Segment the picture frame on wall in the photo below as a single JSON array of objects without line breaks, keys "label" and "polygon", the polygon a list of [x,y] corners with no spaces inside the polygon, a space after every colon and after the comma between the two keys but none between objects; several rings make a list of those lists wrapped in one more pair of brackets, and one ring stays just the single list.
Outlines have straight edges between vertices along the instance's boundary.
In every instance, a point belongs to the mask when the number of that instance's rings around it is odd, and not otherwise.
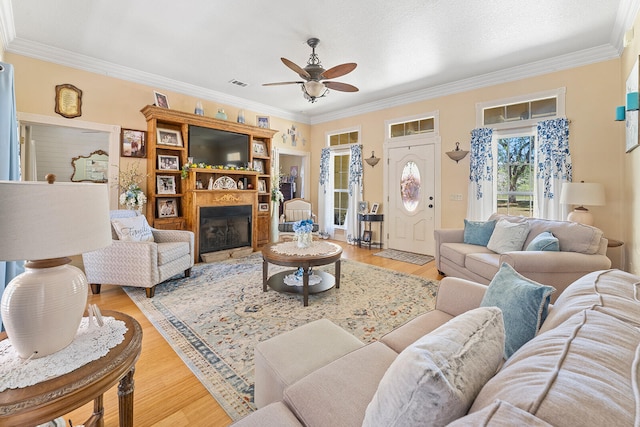
[{"label": "picture frame on wall", "polygon": [[175,176],[169,176],[157,175],[157,194],[176,194],[176,187]]},{"label": "picture frame on wall", "polygon": [[268,129],[270,128],[269,117],[267,116],[256,116],[256,126],[260,128],[264,128]]},{"label": "picture frame on wall", "polygon": [[259,179],[258,182],[258,192],[261,193],[266,193],[267,191],[266,184],[266,180],[262,179]]},{"label": "picture frame on wall", "polygon": [[[625,152],[628,153],[640,146],[639,133],[639,111],[626,109],[627,105],[625,108]],[[629,94],[636,93],[637,95],[639,88],[639,59],[637,59],[625,83],[625,99],[629,97]]]},{"label": "picture frame on wall", "polygon": [[258,211],[263,212],[268,212],[269,210],[269,204],[267,203],[259,203],[258,207]]},{"label": "picture frame on wall", "polygon": [[158,218],[178,217],[178,213],[177,198],[161,198],[157,200]]},{"label": "picture frame on wall", "polygon": [[370,213],[371,214],[375,215],[378,214],[380,205],[376,202],[375,201],[372,205]]},{"label": "picture frame on wall", "polygon": [[146,158],[146,131],[142,131],[129,129],[121,129],[121,157],[127,157]]},{"label": "picture frame on wall", "polygon": [[171,129],[167,129],[157,128],[157,144],[161,145],[181,147],[183,146],[182,137],[180,132],[176,130]]},{"label": "picture frame on wall", "polygon": [[158,155],[158,170],[180,170],[179,161],[179,156],[162,155]]},{"label": "picture frame on wall", "polygon": [[169,104],[167,96],[159,92],[155,91],[154,90],[154,95],[155,105],[159,107],[169,109]]}]

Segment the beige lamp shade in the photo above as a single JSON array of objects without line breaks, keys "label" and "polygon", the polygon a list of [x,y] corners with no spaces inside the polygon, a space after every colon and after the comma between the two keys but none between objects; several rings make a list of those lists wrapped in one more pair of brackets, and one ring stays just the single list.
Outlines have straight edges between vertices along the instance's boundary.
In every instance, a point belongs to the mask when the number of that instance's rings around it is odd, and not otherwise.
[{"label": "beige lamp shade", "polygon": [[573,211],[569,213],[567,220],[589,225],[593,225],[593,215],[583,206],[601,206],[605,204],[605,197],[604,186],[599,183],[589,183],[582,182],[578,183],[563,183],[561,191],[560,203],[577,206]]},{"label": "beige lamp shade", "polygon": [[86,306],[88,287],[86,276],[81,270],[68,264],[68,257],[111,245],[111,234],[108,203],[108,190],[105,184],[59,183],[0,181],[0,239],[0,260],[9,261],[28,260],[23,273],[13,279],[3,292],[0,308],[3,322],[10,342],[21,358],[39,358],[61,350],[72,342],[76,334]]}]

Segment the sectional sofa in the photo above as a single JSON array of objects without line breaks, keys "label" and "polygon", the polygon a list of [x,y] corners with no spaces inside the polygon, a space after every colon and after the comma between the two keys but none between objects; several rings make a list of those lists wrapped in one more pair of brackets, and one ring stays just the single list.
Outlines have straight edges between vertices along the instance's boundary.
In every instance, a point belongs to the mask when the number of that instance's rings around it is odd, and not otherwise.
[{"label": "sectional sofa", "polygon": [[[487,292],[487,286],[462,279],[448,277],[442,280],[435,310],[425,313],[374,342],[356,349],[316,369],[289,385],[279,400],[267,405],[236,423],[236,427],[259,426],[336,426],[401,425],[502,426],[508,425],[557,426],[640,426],[640,394],[638,376],[640,365],[640,303],[637,297],[640,286],[640,277],[616,269],[590,273],[569,286],[551,307],[537,335],[523,345],[501,365],[477,363],[486,355],[495,353],[495,346],[484,347],[476,354],[467,353],[485,342],[502,344],[498,338],[473,340],[468,348],[457,353],[465,355],[442,364],[441,375],[426,379],[434,384],[446,385],[445,377],[453,384],[454,398],[458,389],[473,389],[464,407],[455,407],[443,392],[423,395],[418,403],[404,398],[404,388],[413,387],[412,383],[400,384],[399,391],[380,399],[381,389],[400,376],[388,374],[408,350],[433,335],[445,336],[448,341],[444,348],[451,348],[465,327],[455,321],[476,313]],[[430,416],[443,413],[444,419],[419,423],[416,418],[406,418],[406,414],[417,408]],[[396,420],[375,420],[381,414],[399,414]],[[488,311],[483,324],[495,324],[493,312]],[[414,375],[416,383],[424,379],[421,368]],[[486,378],[476,375],[482,371],[488,371]],[[472,387],[468,384],[481,381]]]}]

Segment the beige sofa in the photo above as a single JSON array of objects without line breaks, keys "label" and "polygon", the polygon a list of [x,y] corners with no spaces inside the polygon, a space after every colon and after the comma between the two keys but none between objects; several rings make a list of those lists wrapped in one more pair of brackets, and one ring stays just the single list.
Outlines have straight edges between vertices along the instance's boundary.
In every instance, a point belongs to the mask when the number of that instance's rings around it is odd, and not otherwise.
[{"label": "beige sofa", "polygon": [[493,214],[488,220],[504,219],[514,223],[529,222],[529,232],[522,248],[526,248],[535,237],[545,231],[550,231],[559,240],[560,252],[531,251],[521,250],[498,254],[483,246],[464,243],[464,229],[445,229],[435,230],[436,251],[435,260],[438,271],[447,276],[462,278],[488,285],[503,263],[507,263],[525,277],[556,288],[553,300],[557,298],[570,283],[592,271],[607,269],[611,267],[611,260],[606,256],[607,246],[607,239],[603,237],[603,232],[594,227],[573,222],[529,218],[497,214]]},{"label": "beige sofa", "polygon": [[[489,380],[482,384],[467,413],[452,422],[450,426],[499,426],[512,425],[561,426],[632,426],[640,423],[640,393],[637,375],[640,364],[640,303],[636,298],[640,277],[617,270],[607,270],[588,274],[569,286],[552,307],[537,336],[525,344],[503,364]],[[441,283],[435,310],[422,315],[384,336],[380,341],[358,348],[299,379],[285,389],[281,401],[271,403],[239,421],[235,426],[362,426],[367,409],[385,373],[397,356],[410,344],[433,331],[453,318],[479,306],[487,286],[456,278],[444,278]]]}]

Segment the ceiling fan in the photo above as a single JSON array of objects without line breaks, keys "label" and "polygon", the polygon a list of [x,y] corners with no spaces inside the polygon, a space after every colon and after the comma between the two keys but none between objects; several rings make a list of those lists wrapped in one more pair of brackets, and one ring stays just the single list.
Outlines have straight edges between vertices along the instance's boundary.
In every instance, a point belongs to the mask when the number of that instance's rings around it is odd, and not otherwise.
[{"label": "ceiling fan", "polygon": [[293,84],[300,84],[305,97],[309,102],[314,103],[319,98],[326,96],[329,89],[345,92],[358,92],[358,88],[350,84],[332,81],[326,81],[326,79],[332,79],[346,75],[355,69],[357,65],[356,63],[345,63],[331,68],[327,70],[323,68],[315,50],[320,41],[318,38],[311,38],[307,40],[307,44],[312,48],[312,52],[304,68],[283,57],[280,59],[284,64],[299,75],[305,81],[295,81],[271,83],[262,84],[265,86],[269,86]]}]

